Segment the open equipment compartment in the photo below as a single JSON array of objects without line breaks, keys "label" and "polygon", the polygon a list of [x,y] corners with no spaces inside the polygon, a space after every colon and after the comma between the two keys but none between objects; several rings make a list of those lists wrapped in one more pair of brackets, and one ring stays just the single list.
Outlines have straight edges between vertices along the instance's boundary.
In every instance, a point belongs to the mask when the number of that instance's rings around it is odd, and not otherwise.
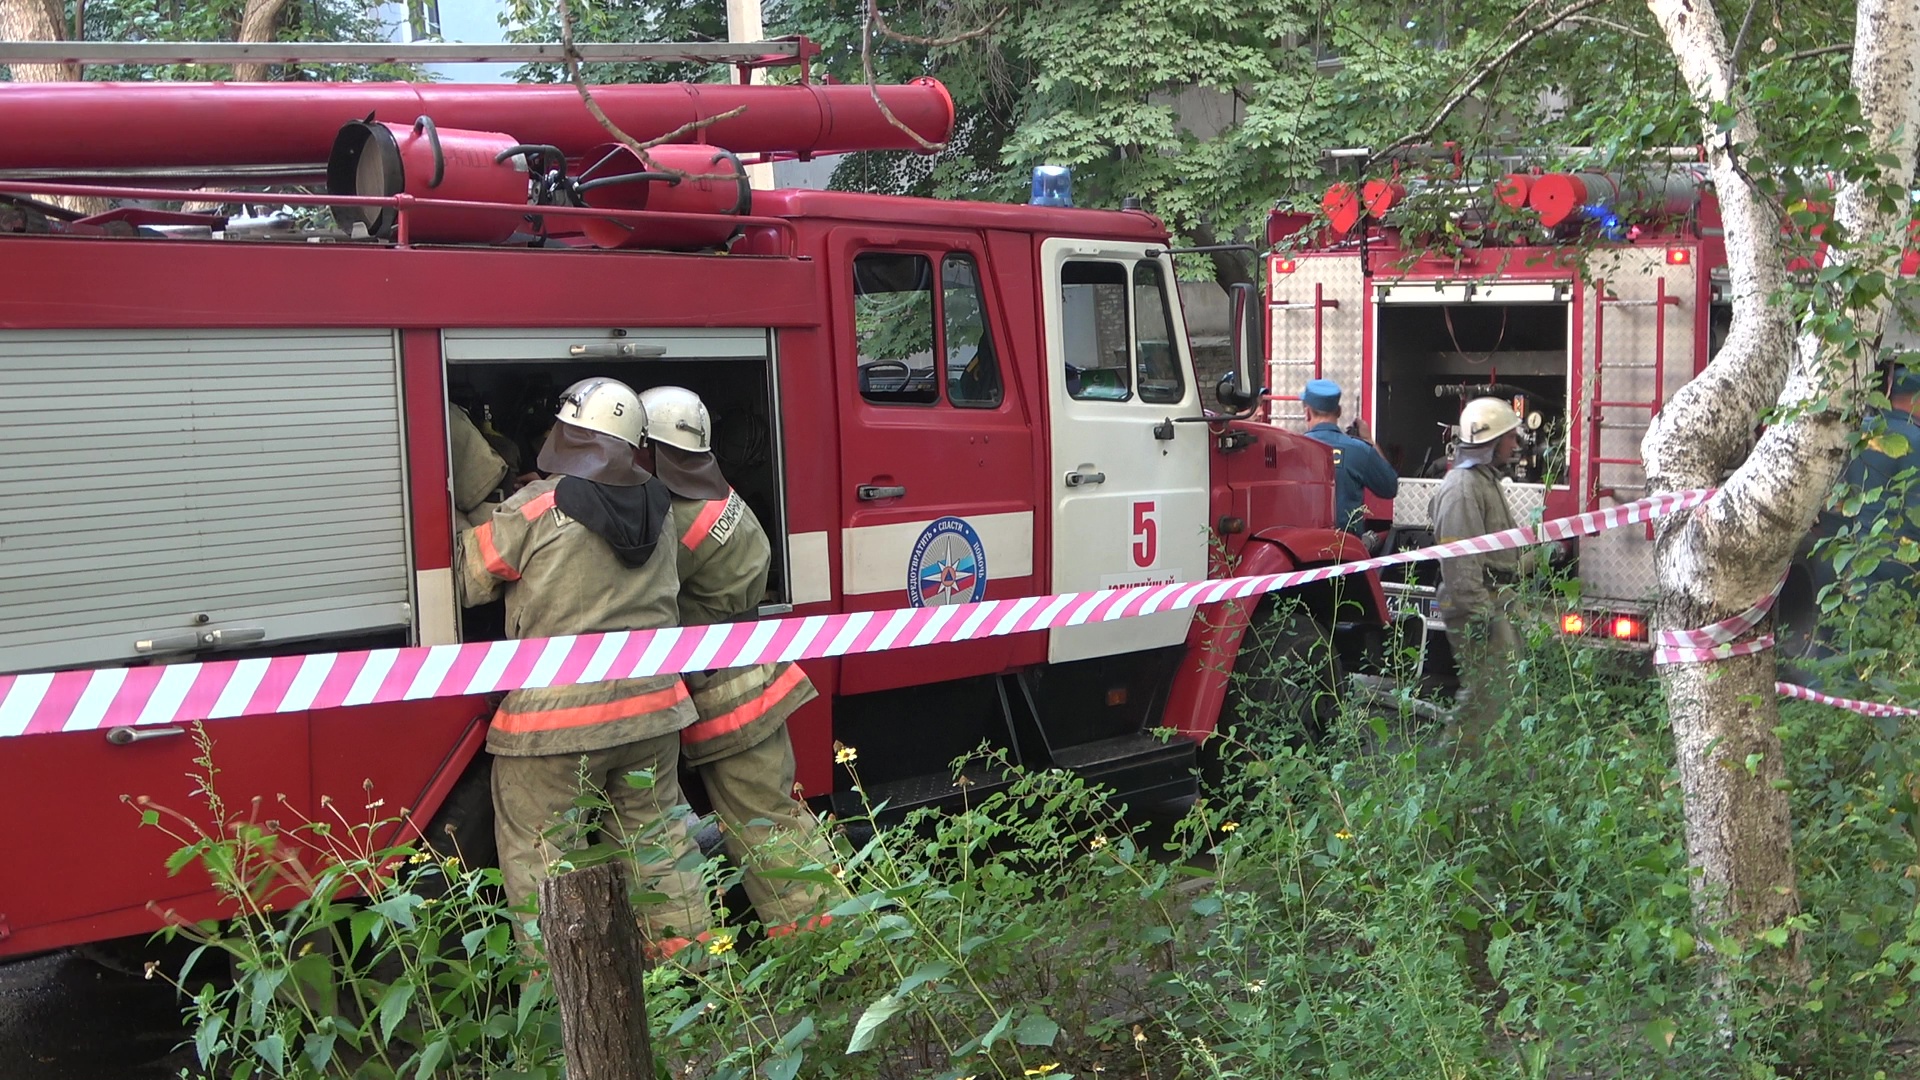
[{"label": "open equipment compartment", "polygon": [[[734,329],[625,330],[617,329],[447,331],[443,336],[448,398],[505,447],[509,465],[517,474],[532,470],[562,391],[579,380],[599,376],[621,380],[638,392],[662,385],[678,385],[699,394],[712,416],[714,453],[723,474],[763,524],[774,547],[762,615],[784,613],[790,603],[780,445],[774,398],[775,375],[771,333],[763,328]],[[497,603],[462,613],[463,641],[500,636]],[[588,355],[573,355],[578,346]]]}]

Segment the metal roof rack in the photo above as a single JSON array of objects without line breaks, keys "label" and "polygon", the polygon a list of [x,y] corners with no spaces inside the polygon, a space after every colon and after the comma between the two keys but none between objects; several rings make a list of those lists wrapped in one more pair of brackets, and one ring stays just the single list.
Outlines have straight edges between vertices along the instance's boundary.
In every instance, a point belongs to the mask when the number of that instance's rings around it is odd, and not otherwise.
[{"label": "metal roof rack", "polygon": [[[0,41],[0,64],[115,64],[138,65],[260,63],[264,64],[323,63],[559,63],[566,58],[561,43],[463,43],[445,42],[383,43],[287,42],[247,43],[221,42],[184,42]],[[752,42],[580,43],[574,48],[584,63],[682,62],[725,63],[752,66],[804,63],[820,50],[803,36]]]}]

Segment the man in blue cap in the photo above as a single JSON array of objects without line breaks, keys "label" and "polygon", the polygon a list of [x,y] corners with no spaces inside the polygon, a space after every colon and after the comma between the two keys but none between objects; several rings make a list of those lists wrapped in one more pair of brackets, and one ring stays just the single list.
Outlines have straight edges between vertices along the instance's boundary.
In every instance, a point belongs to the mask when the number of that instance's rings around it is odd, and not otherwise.
[{"label": "man in blue cap", "polygon": [[1361,437],[1345,434],[1339,427],[1341,388],[1335,381],[1323,378],[1310,380],[1305,386],[1301,398],[1309,425],[1306,436],[1332,448],[1336,472],[1336,527],[1358,535],[1364,532],[1364,490],[1382,498],[1392,498],[1397,494],[1398,476],[1366,435],[1363,421],[1355,423]]}]

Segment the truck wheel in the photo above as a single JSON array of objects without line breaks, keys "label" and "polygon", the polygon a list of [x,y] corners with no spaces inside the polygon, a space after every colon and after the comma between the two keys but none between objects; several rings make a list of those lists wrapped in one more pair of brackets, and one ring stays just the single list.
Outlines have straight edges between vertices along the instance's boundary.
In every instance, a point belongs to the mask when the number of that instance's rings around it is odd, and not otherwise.
[{"label": "truck wheel", "polygon": [[467,867],[497,866],[497,849],[494,830],[494,812],[491,794],[491,756],[483,750],[476,754],[423,831],[426,842],[441,856],[458,855]]},{"label": "truck wheel", "polygon": [[1345,667],[1333,642],[1331,631],[1297,606],[1280,616],[1270,601],[1258,608],[1236,655],[1228,692],[1216,728],[1216,735],[1202,744],[1200,755],[1203,780],[1213,785],[1225,778],[1223,759],[1229,744],[1252,743],[1256,746],[1276,735],[1290,742],[1321,742],[1336,715],[1346,679]]}]

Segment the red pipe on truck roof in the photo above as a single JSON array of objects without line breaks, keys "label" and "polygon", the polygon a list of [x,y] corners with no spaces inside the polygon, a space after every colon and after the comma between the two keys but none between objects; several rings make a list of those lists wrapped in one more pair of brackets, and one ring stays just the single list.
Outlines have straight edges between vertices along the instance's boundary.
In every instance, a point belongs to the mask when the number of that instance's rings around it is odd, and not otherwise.
[{"label": "red pipe on truck roof", "polygon": [[1528,196],[1528,205],[1540,213],[1542,224],[1553,228],[1577,215],[1584,206],[1595,205],[1638,216],[1679,217],[1689,213],[1698,201],[1704,178],[1695,169],[1662,170],[1644,174],[1623,174],[1592,172],[1551,173],[1535,178]]},{"label": "red pipe on truck roof", "polygon": [[[7,137],[0,141],[0,168],[75,169],[324,163],[343,124],[368,117],[407,125],[426,115],[442,128],[503,132],[523,142],[554,145],[575,158],[611,140],[572,86],[399,83],[14,83],[0,84],[0,111]],[[900,123],[929,143],[945,143],[956,119],[952,97],[938,80],[922,77],[902,86],[830,85],[745,86],[709,84],[604,85],[592,90],[596,102],[624,131],[645,142],[744,106],[742,114],[687,131],[673,141],[710,144],[739,154],[778,153],[817,155],[864,150],[924,150],[911,134],[890,121],[875,100],[875,93]]]}]

